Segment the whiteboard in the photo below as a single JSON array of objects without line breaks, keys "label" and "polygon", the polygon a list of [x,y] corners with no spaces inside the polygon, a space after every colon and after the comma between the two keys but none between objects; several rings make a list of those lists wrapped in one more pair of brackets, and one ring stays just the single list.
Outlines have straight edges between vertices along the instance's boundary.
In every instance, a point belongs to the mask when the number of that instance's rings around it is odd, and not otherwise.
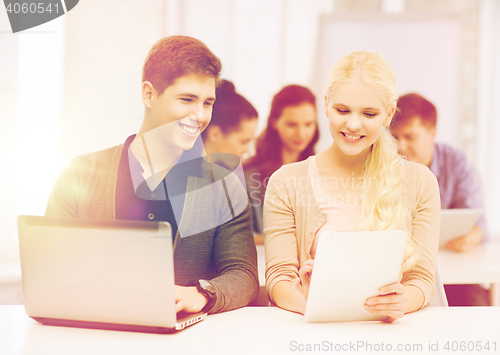
[{"label": "whiteboard", "polygon": [[[321,16],[318,44],[318,56],[315,85],[317,92],[324,96],[327,80],[334,63],[341,57],[353,51],[378,51],[391,66],[396,76],[399,95],[415,92],[425,97],[436,106],[438,113],[437,133],[436,140],[460,148],[460,123],[464,106],[461,87],[463,44],[463,22],[459,15],[449,14],[338,14]],[[332,143],[324,108],[324,99],[318,101],[318,116],[321,135],[317,148],[318,152],[323,150]]]}]

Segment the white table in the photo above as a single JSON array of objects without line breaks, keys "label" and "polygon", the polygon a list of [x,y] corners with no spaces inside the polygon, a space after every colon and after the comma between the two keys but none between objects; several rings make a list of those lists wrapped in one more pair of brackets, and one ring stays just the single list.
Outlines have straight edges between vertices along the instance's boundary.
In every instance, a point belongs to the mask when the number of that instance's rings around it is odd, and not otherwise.
[{"label": "white table", "polygon": [[23,304],[21,277],[21,269],[19,260],[13,260],[9,261],[4,261],[0,262],[0,304]]},{"label": "white table", "polygon": [[[175,334],[150,334],[71,328],[44,326],[27,317],[22,306],[0,306],[0,355],[19,355],[24,354],[49,355],[152,354],[259,354],[282,354],[313,353],[299,350],[309,344],[318,344],[326,349],[359,346],[357,353],[366,353],[367,347],[371,345],[374,354],[377,348],[387,351],[390,346],[393,354],[471,354],[500,354],[500,307],[478,307],[428,308],[405,316],[393,324],[376,322],[340,323],[325,323],[309,324],[304,322],[303,316],[274,307],[248,307],[233,311],[210,316],[204,321]],[[451,348],[464,342],[465,346],[484,346],[489,341],[490,351],[456,352],[443,350],[448,341]],[[429,345],[435,346],[440,347],[438,352],[429,352]],[[351,352],[341,351],[321,352],[346,354]],[[421,346],[421,353],[414,350]],[[398,351],[398,344],[404,347]]]},{"label": "white table", "polygon": [[440,273],[444,284],[474,284],[487,283],[491,285],[491,297],[492,305],[496,306],[500,306],[500,240],[494,240],[478,247],[467,253],[458,253],[444,249],[440,249],[438,254],[440,266]]}]

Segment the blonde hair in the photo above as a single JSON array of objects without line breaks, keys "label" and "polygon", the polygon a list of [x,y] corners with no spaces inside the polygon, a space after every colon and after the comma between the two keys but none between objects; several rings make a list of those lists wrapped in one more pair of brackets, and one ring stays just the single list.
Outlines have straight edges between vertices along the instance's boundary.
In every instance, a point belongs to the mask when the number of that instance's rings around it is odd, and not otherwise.
[{"label": "blonde hair", "polygon": [[[372,146],[371,152],[366,159],[364,163],[363,177],[365,182],[362,193],[363,197],[362,216],[359,230],[386,230],[405,229],[405,225],[410,213],[405,203],[403,191],[401,158],[398,153],[396,140],[392,136],[386,127],[382,127],[379,138]],[[359,80],[372,86],[382,99],[388,112],[397,110],[397,99],[396,78],[390,66],[379,53],[359,52],[353,52],[337,61],[334,66],[329,77],[326,91],[327,99],[330,99],[333,92],[343,82],[354,80]],[[408,235],[401,271],[404,272],[410,270],[415,264],[419,254],[418,248],[412,238]]]}]

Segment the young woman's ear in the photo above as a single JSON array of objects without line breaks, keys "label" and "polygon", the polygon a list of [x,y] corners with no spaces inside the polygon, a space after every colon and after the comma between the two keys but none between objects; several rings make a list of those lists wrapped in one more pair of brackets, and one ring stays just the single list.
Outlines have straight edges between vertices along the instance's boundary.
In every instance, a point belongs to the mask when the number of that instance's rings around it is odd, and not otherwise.
[{"label": "young woman's ear", "polygon": [[389,127],[391,123],[393,118],[396,111],[396,108],[394,107],[392,107],[389,111],[388,115],[383,124],[387,129]]}]

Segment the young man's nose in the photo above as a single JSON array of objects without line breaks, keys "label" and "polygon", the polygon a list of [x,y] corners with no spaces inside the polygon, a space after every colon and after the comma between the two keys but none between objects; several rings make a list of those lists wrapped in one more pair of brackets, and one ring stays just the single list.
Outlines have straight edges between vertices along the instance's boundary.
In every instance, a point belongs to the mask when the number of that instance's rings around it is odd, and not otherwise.
[{"label": "young man's nose", "polygon": [[190,115],[190,118],[191,120],[196,122],[198,126],[200,126],[204,124],[207,119],[206,113],[205,112],[203,108],[198,108],[194,113]]}]

